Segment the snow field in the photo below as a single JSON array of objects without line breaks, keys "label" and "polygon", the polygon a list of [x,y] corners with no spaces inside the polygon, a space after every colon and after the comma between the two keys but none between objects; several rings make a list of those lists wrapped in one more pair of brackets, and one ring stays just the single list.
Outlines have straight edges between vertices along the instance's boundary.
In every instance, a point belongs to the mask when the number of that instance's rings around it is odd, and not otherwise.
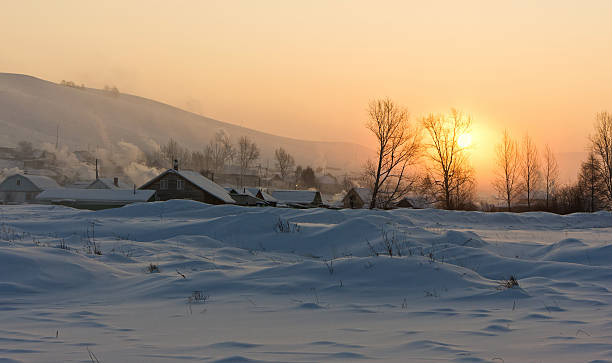
[{"label": "snow field", "polygon": [[[37,362],[90,361],[89,350],[102,362],[236,361],[291,362],[349,361],[359,360],[489,362],[569,362],[612,361],[612,246],[612,214],[606,212],[561,216],[544,213],[487,213],[432,210],[396,210],[392,211],[255,208],[232,206],[212,206],[190,201],[172,201],[129,205],[123,208],[92,212],[54,206],[30,205],[0,207],[0,361]],[[520,286],[508,289],[502,285],[513,275]],[[160,271],[151,273],[151,263]]]}]

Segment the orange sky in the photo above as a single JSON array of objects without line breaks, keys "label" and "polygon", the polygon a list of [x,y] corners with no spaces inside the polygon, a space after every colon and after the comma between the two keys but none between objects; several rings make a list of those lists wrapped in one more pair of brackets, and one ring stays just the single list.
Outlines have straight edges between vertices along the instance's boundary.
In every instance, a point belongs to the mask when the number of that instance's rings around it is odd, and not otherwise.
[{"label": "orange sky", "polygon": [[301,1],[102,1],[4,1],[0,15],[0,72],[25,73],[53,81],[72,80],[93,87],[115,84],[121,91],[159,100],[217,119],[284,136],[321,140],[346,140],[368,145],[372,141],[364,125],[367,102],[376,97],[389,97],[406,106],[415,118],[428,112],[440,112],[455,107],[474,116],[474,163],[481,176],[491,170],[493,146],[504,127],[519,136],[528,131],[540,145],[548,141],[557,152],[583,151],[595,112],[612,108],[612,1]]}]

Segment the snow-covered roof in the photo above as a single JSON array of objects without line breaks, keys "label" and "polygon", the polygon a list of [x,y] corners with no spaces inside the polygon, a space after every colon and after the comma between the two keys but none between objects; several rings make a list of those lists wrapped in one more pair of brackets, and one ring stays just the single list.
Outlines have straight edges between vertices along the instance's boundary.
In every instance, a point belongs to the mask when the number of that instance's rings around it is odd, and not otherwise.
[{"label": "snow-covered roof", "polygon": [[372,197],[372,191],[368,188],[353,188],[355,191],[359,196],[364,203],[368,203],[371,201]]},{"label": "snow-covered roof", "polygon": [[237,188],[236,190],[238,193],[248,195],[257,198],[257,194],[259,190],[258,188],[248,188],[242,187],[244,188]]},{"label": "snow-covered roof", "polygon": [[273,196],[265,191],[264,190],[260,190],[261,195],[265,201],[270,202],[277,203],[278,201],[278,199]]},{"label": "snow-covered roof", "polygon": [[61,188],[57,183],[56,181],[46,176],[36,175],[22,175],[29,180],[39,188],[42,190],[52,189],[57,188]]},{"label": "snow-covered roof", "polygon": [[271,195],[280,201],[287,203],[296,203],[300,204],[307,203],[313,203],[319,191],[301,190],[276,190],[271,192]]},{"label": "snow-covered roof", "polygon": [[41,190],[54,189],[61,188],[56,181],[46,176],[39,175],[19,174],[15,174],[7,177],[5,180],[6,181],[10,179],[18,178],[22,178],[26,179],[34,185],[37,189]]},{"label": "snow-covered roof", "polygon": [[254,187],[249,187],[245,188],[242,189],[244,189],[252,195],[259,198],[257,195],[260,193],[262,198],[260,198],[264,200],[267,202],[271,202],[275,203],[278,202],[278,199],[274,197],[260,188]]},{"label": "snow-covered roof", "polygon": [[219,199],[226,203],[234,204],[235,202],[224,188],[197,172],[185,170],[178,170],[170,169],[166,172],[173,172],[178,174],[192,183],[201,189],[204,190]]},{"label": "snow-covered roof", "polygon": [[106,187],[108,189],[132,189],[133,185],[125,183],[125,181],[118,177],[118,185],[114,185],[114,178],[99,178],[88,185],[88,189],[98,189]]},{"label": "snow-covered roof", "polygon": [[59,189],[53,189],[45,190],[36,197],[37,201],[52,202],[68,201],[75,202],[92,202],[115,203],[121,203],[144,202],[149,200],[154,194],[155,190],[137,190],[135,191],[127,189],[91,189],[69,188],[63,188]]}]

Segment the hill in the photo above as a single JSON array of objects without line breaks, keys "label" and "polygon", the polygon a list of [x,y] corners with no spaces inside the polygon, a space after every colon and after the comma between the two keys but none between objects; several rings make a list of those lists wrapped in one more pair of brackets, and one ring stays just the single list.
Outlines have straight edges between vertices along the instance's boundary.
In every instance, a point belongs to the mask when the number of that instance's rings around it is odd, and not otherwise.
[{"label": "hill", "polygon": [[193,150],[200,150],[206,145],[217,130],[224,129],[234,141],[243,136],[248,136],[258,144],[262,153],[261,161],[264,165],[269,159],[270,167],[274,164],[273,157],[275,148],[283,147],[294,156],[297,164],[336,167],[346,170],[357,170],[372,151],[355,143],[308,141],[276,136],[194,114],[169,105],[129,94],[115,94],[99,89],[69,87],[22,74],[0,73],[0,127],[3,131],[0,135],[0,146],[14,146],[19,140],[27,140],[36,144],[46,142],[55,143],[59,124],[60,143],[74,150],[94,149],[98,147],[111,148],[120,141],[129,142],[145,150],[156,144],[163,144],[171,137]]}]

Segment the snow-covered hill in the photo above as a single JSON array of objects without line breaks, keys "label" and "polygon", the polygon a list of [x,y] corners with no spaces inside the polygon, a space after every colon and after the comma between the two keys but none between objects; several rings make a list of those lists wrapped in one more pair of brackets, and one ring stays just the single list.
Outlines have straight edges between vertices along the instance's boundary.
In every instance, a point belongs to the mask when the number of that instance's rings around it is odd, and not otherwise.
[{"label": "snow-covered hill", "polygon": [[[606,212],[561,216],[544,213],[486,213],[431,210],[396,210],[392,211],[254,208],[206,205],[190,201],[171,201],[132,205],[117,209],[93,212],[54,206],[2,206],[0,228],[0,362],[92,361],[90,353],[102,362],[139,362],[198,361],[227,362],[304,362],[373,360],[403,362],[447,361],[462,362],[610,362],[612,358],[612,213]],[[519,286],[507,285],[514,275]]]},{"label": "snow-covered hill", "polygon": [[0,146],[14,146],[19,140],[28,140],[36,143],[49,142],[55,144],[58,124],[60,128],[60,143],[75,149],[87,150],[97,147],[112,148],[118,141],[126,141],[146,150],[153,144],[163,144],[171,136],[193,150],[202,150],[217,130],[223,129],[235,140],[242,136],[248,136],[255,140],[262,151],[262,161],[269,159],[272,164],[274,150],[280,146],[292,153],[298,164],[339,167],[350,170],[358,170],[370,152],[367,148],[353,143],[307,141],[275,136],[197,115],[159,102],[126,94],[115,97],[109,92],[93,89],[80,89],[64,86],[25,75],[0,73]]}]

